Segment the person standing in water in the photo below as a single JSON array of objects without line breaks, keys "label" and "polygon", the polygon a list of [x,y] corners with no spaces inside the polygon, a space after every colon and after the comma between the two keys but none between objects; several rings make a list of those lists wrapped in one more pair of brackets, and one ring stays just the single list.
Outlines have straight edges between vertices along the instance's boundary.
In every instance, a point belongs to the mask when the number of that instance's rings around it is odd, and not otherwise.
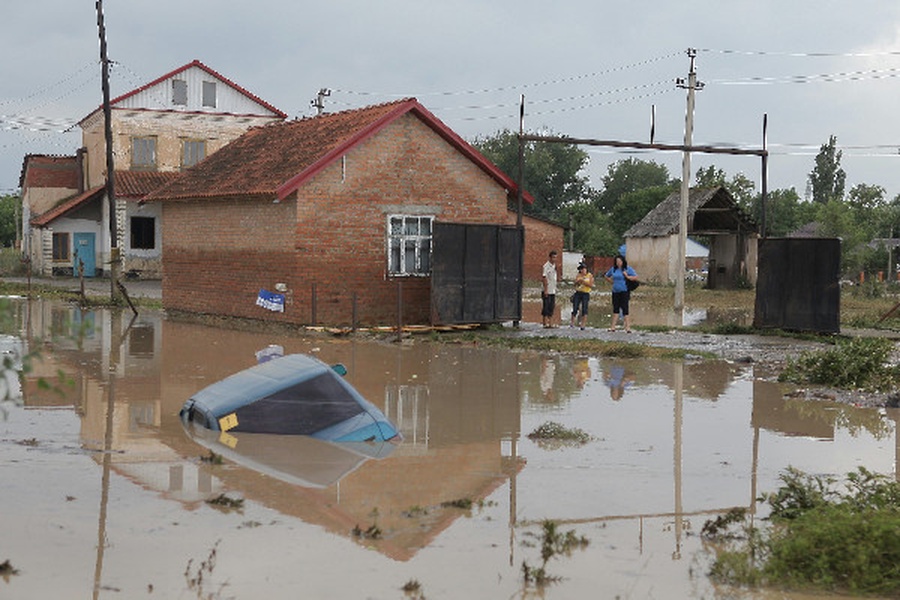
[{"label": "person standing in water", "polygon": [[622,312],[625,331],[631,333],[629,309],[630,293],[626,280],[637,280],[638,276],[634,270],[628,266],[624,256],[619,254],[614,257],[614,265],[605,273],[605,279],[612,284],[612,319],[609,331],[612,332],[616,331],[620,311]]}]

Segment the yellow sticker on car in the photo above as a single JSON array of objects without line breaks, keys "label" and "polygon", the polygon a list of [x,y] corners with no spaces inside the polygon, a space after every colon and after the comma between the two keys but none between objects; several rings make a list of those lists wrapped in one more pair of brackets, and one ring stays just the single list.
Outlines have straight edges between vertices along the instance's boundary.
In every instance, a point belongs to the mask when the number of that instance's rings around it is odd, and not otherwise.
[{"label": "yellow sticker on car", "polygon": [[219,424],[221,431],[227,431],[234,428],[238,425],[238,421],[237,417],[234,412],[219,419]]}]

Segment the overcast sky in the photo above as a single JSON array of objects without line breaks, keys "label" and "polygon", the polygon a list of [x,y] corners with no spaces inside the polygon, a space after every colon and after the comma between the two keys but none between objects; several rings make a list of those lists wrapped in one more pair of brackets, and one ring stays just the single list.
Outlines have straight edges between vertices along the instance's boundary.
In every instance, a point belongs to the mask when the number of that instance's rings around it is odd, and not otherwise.
[{"label": "overcast sky", "polygon": [[[325,109],[335,111],[413,96],[467,140],[518,127],[519,95],[526,96],[526,129],[586,138],[649,142],[651,111],[656,106],[656,142],[683,142],[687,92],[674,84],[689,71],[688,48],[697,48],[696,70],[704,89],[697,92],[693,143],[761,148],[763,115],[768,114],[769,190],[794,187],[803,198],[818,148],[834,134],[842,151],[848,189],[859,183],[883,186],[889,199],[900,194],[900,3],[896,0],[757,0],[633,1],[629,2],[501,0],[339,0],[319,1],[107,0],[104,5],[113,98],[197,59],[295,118],[314,114],[311,102],[320,88],[331,89]],[[61,132],[102,104],[95,0],[31,0],[4,4],[0,52],[0,194],[16,191],[25,154],[72,154],[80,144],[80,129]],[[588,174],[596,188],[611,162],[631,157],[663,163],[672,177],[681,177],[681,154],[591,148]],[[761,169],[758,157],[692,155],[692,182],[699,167],[715,164],[730,176],[741,171],[760,187]]]}]

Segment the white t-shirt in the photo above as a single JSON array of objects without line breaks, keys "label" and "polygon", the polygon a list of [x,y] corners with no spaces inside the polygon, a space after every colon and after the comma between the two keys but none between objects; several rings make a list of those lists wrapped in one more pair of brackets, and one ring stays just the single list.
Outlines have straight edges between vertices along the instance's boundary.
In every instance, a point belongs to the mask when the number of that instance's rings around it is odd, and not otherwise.
[{"label": "white t-shirt", "polygon": [[549,295],[555,295],[557,292],[557,272],[555,264],[549,261],[547,261],[543,266],[543,278],[546,278],[547,284],[546,293]]}]

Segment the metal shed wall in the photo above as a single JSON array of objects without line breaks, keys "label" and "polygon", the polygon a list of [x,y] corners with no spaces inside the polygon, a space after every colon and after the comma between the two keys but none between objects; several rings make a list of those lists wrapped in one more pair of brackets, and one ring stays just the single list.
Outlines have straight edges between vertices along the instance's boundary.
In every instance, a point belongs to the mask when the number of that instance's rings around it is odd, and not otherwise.
[{"label": "metal shed wall", "polygon": [[522,278],[522,257],[524,238],[523,229],[512,226],[473,224],[434,223],[431,304],[432,324],[490,323],[521,319],[521,307],[520,286]]},{"label": "metal shed wall", "polygon": [[767,238],[759,240],[758,249],[759,265],[756,292],[754,326],[760,328],[776,328],[798,331],[811,331],[823,333],[837,333],[840,329],[840,239],[788,238]]}]

